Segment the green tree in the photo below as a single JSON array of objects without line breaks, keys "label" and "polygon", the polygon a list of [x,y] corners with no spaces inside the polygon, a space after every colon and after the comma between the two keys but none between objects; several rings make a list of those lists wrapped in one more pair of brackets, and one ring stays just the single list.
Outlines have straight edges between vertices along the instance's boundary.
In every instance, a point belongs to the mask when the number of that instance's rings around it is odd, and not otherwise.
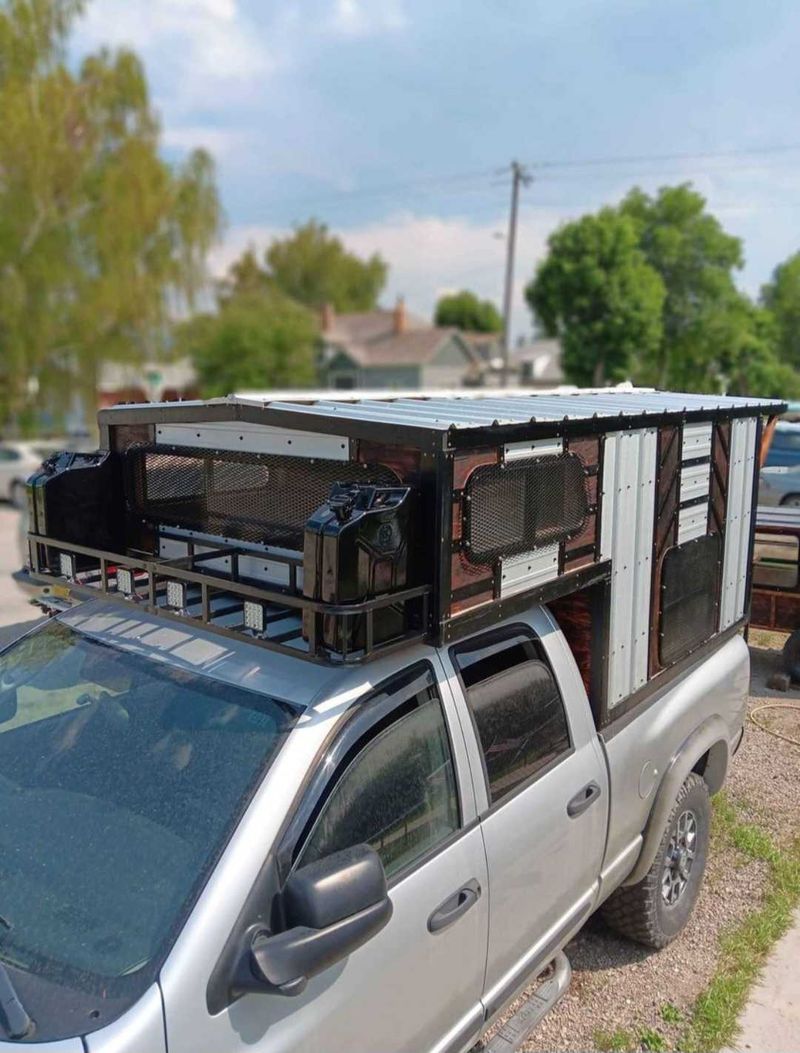
[{"label": "green tree", "polygon": [[152,109],[142,65],[130,51],[102,51],[86,58],[75,72],[65,58],[69,34],[84,5],[76,0],[0,0],[0,361],[0,425],[18,423],[29,407],[28,384],[33,376],[39,379],[40,397],[50,406],[64,410],[69,392],[80,392],[88,420],[94,418],[97,375],[103,360],[136,361],[158,355],[165,347],[174,310],[191,308],[205,277],[205,258],[221,224],[212,160],[200,150],[174,168],[159,158],[159,124]]},{"label": "green tree", "polygon": [[638,246],[637,230],[633,221],[606,207],[595,215],[589,215],[561,227],[548,239],[549,252],[526,291],[527,301],[547,335],[560,338],[563,348],[563,363],[566,376],[574,383],[600,385],[635,377],[642,360],[652,356],[661,339],[661,315],[664,297],[664,287],[659,275],[649,266]]},{"label": "green tree", "polygon": [[374,308],[385,284],[388,272],[387,264],[376,253],[365,261],[346,250],[340,239],[330,233],[324,224],[312,220],[296,228],[292,235],[284,239],[273,241],[266,253],[267,271],[278,290],[310,308],[320,310],[327,302],[339,312],[367,311]]},{"label": "green tree", "polygon": [[199,316],[181,326],[177,338],[180,346],[192,356],[204,397],[216,397],[244,390],[263,390],[276,387],[301,388],[312,385],[316,377],[315,363],[317,332],[316,320],[311,312],[279,292],[272,290],[266,292],[235,296],[220,306],[218,314]]},{"label": "green tree", "polygon": [[713,341],[725,349],[718,364],[720,385],[728,394],[783,398],[800,397],[800,376],[795,368],[780,360],[775,350],[777,343],[777,329],[775,320],[769,311],[752,303],[747,297],[740,295],[726,312],[720,314],[713,324],[720,326],[720,331],[713,334]]},{"label": "green tree", "polygon": [[249,296],[263,294],[274,288],[274,284],[265,270],[259,264],[255,248],[251,245],[245,251],[240,258],[232,264],[226,277],[218,283],[218,300],[223,304],[238,296]]},{"label": "green tree", "polygon": [[435,324],[439,326],[454,326],[468,332],[489,333],[501,333],[503,326],[503,319],[496,307],[490,300],[481,300],[471,291],[463,290],[457,293],[443,296],[438,300],[435,311]]},{"label": "green tree", "polygon": [[705,199],[687,184],[662,188],[653,198],[636,188],[621,202],[620,213],[635,222],[640,247],[648,262],[660,274],[665,289],[662,338],[643,378],[659,386],[688,390],[702,390],[717,386],[717,379],[726,350],[722,335],[730,333],[730,323],[742,318],[739,295],[734,283],[733,270],[743,265],[742,247],[739,239],[725,232],[716,218],[707,212]]},{"label": "green tree", "polygon": [[761,301],[774,317],[776,328],[776,347],[780,359],[796,369],[800,369],[800,251],[774,269],[771,281],[762,288]]}]

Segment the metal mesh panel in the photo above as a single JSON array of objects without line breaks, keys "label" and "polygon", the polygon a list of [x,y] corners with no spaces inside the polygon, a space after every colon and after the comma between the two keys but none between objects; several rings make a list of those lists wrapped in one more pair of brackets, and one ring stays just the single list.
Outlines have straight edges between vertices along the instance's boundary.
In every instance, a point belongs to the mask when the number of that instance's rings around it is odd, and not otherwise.
[{"label": "metal mesh panel", "polygon": [[568,453],[499,465],[482,466],[473,472],[466,487],[465,544],[471,560],[478,563],[491,562],[499,556],[510,556],[532,551],[541,546],[554,544],[578,534],[583,530],[589,511],[587,483],[582,461],[577,455]]},{"label": "metal mesh panel", "polygon": [[720,539],[718,535],[708,535],[671,548],[665,556],[662,573],[662,602],[660,644],[660,658],[662,666],[670,665],[710,638],[716,632],[718,607],[718,587],[721,564]]},{"label": "metal mesh panel", "polygon": [[126,496],[131,511],[149,521],[227,538],[301,550],[306,520],[329,496],[333,484],[353,482],[396,485],[398,476],[385,466],[284,456],[168,447],[139,447],[128,450]]}]

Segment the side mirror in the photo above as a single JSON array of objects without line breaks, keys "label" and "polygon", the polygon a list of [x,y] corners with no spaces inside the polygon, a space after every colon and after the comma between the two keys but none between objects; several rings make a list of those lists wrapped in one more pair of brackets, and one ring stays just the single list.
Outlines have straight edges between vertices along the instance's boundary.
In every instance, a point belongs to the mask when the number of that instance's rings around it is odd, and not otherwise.
[{"label": "side mirror", "polygon": [[274,936],[262,931],[251,937],[249,948],[249,970],[255,983],[242,985],[251,990],[296,995],[303,991],[309,978],[349,955],[383,928],[391,918],[393,907],[388,896],[385,873],[377,853],[364,844],[331,855],[293,872],[283,892],[288,929]]}]

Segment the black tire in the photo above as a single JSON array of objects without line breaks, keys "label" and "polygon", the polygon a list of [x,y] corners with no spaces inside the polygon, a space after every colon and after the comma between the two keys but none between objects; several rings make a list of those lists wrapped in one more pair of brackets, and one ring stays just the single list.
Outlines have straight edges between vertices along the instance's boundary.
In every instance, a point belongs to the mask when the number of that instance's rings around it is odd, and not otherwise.
[{"label": "black tire", "polygon": [[[679,934],[688,922],[699,893],[707,861],[710,826],[710,799],[707,786],[699,775],[691,773],[681,787],[672,810],[652,866],[643,879],[635,885],[618,889],[604,904],[602,912],[609,925],[623,935],[646,946],[657,949],[663,948]],[[695,855],[681,854],[680,844],[694,823],[694,836],[690,839]],[[673,903],[668,902],[668,896],[676,895]],[[692,817],[690,822],[684,818],[687,814]]]},{"label": "black tire", "polygon": [[786,495],[781,499],[780,504],[783,507],[800,507],[800,493],[791,493]]},{"label": "black tire", "polygon": [[787,638],[782,651],[782,658],[784,669],[788,673],[792,680],[796,682],[800,681],[800,629],[795,631]]}]

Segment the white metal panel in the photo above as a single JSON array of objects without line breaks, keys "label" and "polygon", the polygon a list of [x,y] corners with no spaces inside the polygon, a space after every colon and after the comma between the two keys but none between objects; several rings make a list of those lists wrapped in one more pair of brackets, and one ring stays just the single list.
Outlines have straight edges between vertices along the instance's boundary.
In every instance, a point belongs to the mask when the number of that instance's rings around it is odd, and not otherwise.
[{"label": "white metal panel", "polygon": [[710,463],[701,463],[701,464],[682,466],[681,470],[680,493],[680,499],[681,503],[709,495],[710,485]]},{"label": "white metal panel", "polygon": [[513,557],[504,559],[502,563],[501,584],[500,591],[503,598],[534,588],[558,576],[558,565],[559,545],[555,544]]},{"label": "white metal panel", "polygon": [[[289,568],[285,563],[270,559],[267,555],[255,554],[251,555],[239,555],[239,572],[242,576],[268,584],[285,587],[289,585]],[[188,544],[174,538],[159,538],[159,553],[162,558],[173,559],[188,555]],[[203,562],[204,569],[214,570],[230,574],[231,564],[229,555]],[[214,549],[203,545],[201,541],[195,541],[195,552],[199,555]],[[302,588],[303,580],[303,568],[298,566],[296,574],[298,588]],[[288,550],[280,550],[289,554]]]},{"label": "white metal panel", "polygon": [[277,454],[345,461],[349,459],[349,442],[345,437],[292,430],[265,425],[240,422],[211,422],[207,423],[167,423],[157,426],[156,439],[159,444],[266,454]]},{"label": "white metal panel", "polygon": [[726,515],[720,629],[725,629],[743,616],[748,565],[750,530],[752,515],[753,485],[755,466],[755,445],[757,426],[757,418],[738,418],[732,421],[727,510]]},{"label": "white metal panel", "polygon": [[702,457],[710,457],[711,451],[712,427],[711,421],[692,424],[685,424],[683,428],[682,461]]},{"label": "white metal panel", "polygon": [[604,452],[601,529],[601,555],[612,560],[609,640],[608,702],[611,709],[646,682],[649,627],[657,434],[656,429],[641,429],[607,436]]},{"label": "white metal panel", "polygon": [[679,513],[678,532],[678,544],[680,545],[686,542],[706,535],[708,527],[708,502],[681,509]]},{"label": "white metal panel", "polygon": [[504,445],[504,460],[508,462],[516,460],[562,453],[563,449],[563,439],[558,437],[511,443]]}]

